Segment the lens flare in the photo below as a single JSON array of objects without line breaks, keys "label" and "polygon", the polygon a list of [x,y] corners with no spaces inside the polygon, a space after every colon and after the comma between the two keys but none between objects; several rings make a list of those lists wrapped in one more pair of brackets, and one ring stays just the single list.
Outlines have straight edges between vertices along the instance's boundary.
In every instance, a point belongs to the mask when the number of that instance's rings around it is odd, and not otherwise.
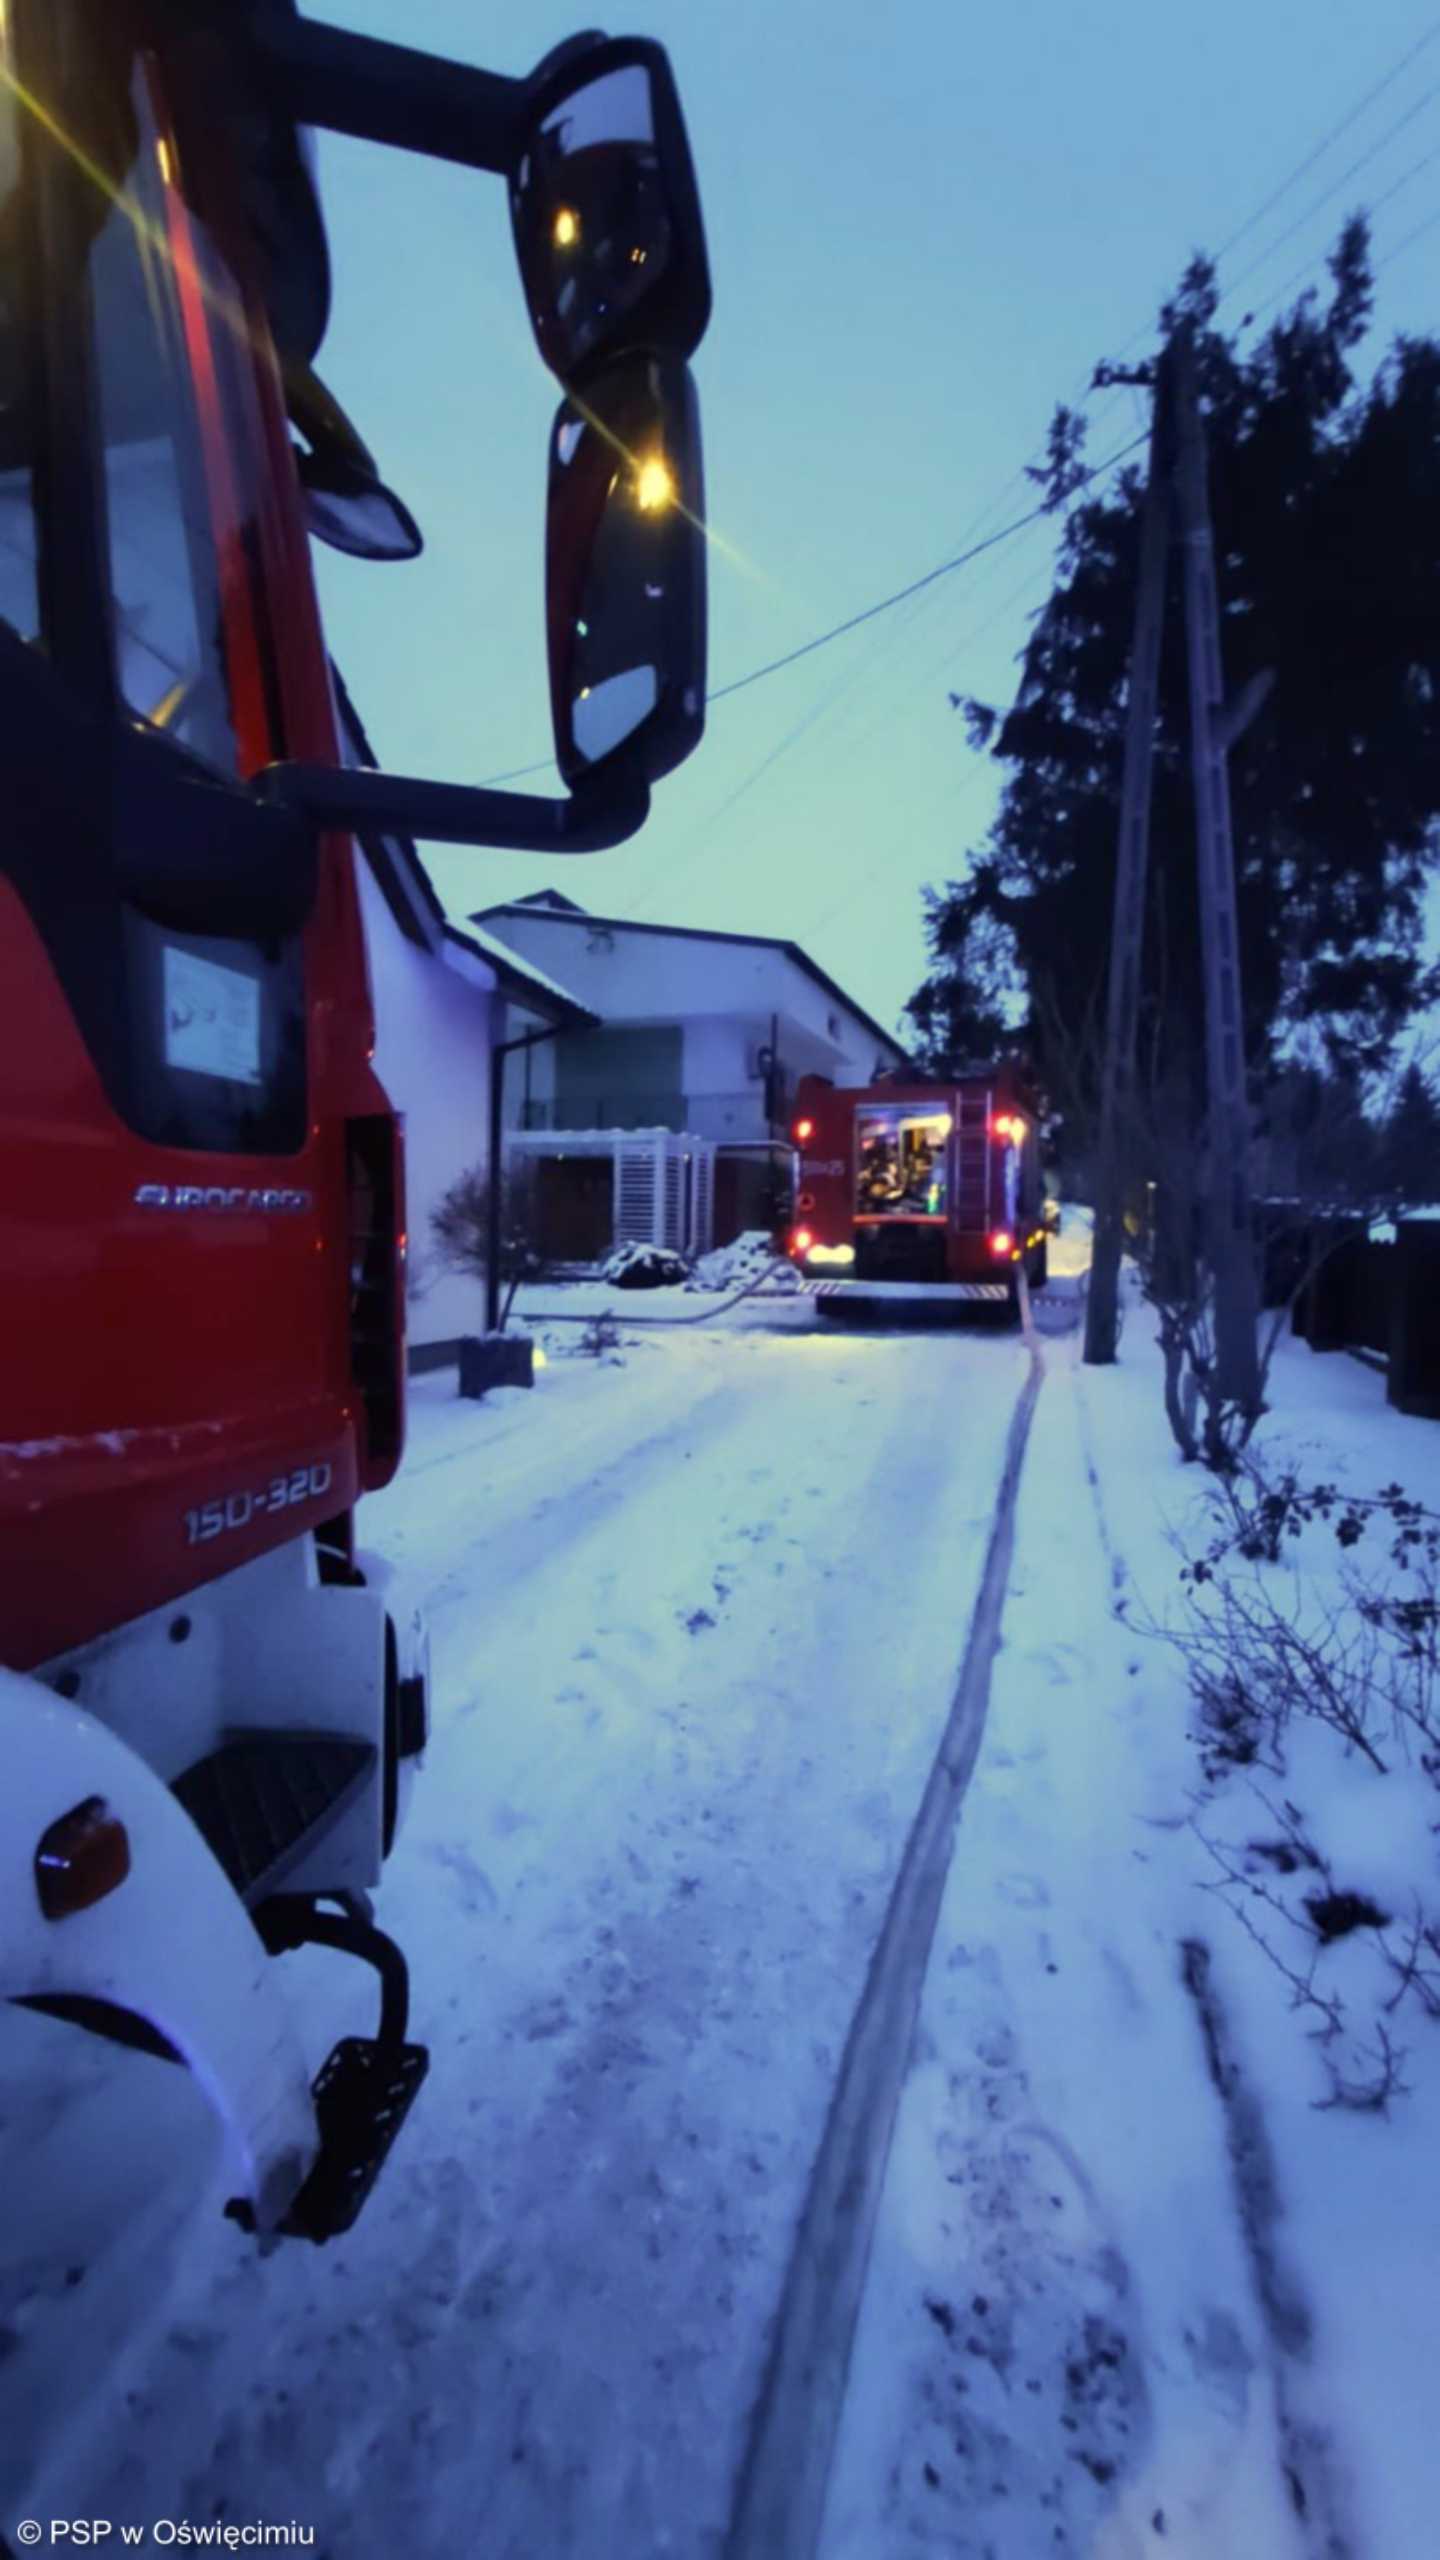
[{"label": "lens flare", "polygon": [[636,477],[636,502],[643,512],[660,512],[675,503],[678,493],[674,476],[663,456],[649,456],[641,462]]}]

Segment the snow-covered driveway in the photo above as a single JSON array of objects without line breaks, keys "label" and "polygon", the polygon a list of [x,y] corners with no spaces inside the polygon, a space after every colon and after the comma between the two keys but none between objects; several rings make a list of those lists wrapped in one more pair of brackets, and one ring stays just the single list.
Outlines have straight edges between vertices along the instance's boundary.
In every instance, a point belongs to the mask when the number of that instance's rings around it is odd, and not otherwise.
[{"label": "snow-covered driveway", "polygon": [[[993,1331],[891,1339],[819,1333],[801,1306],[723,1330],[632,1336],[620,1368],[555,1351],[533,1394],[459,1404],[451,1375],[418,1382],[406,1474],[365,1512],[363,1534],[411,1576],[431,1609],[438,1726],[380,1911],[413,1960],[415,2029],[435,2052],[426,2092],[356,2233],[320,2254],[287,2249],[263,2264],[208,2209],[167,2240],[125,2355],[64,2445],[22,2467],[20,2513],[298,2519],[337,2560],[481,2550],[489,2560],[718,2550],[766,2338],[845,2035],[947,1710],[985,1546],[1005,1434],[1026,1361],[1018,1338]],[[66,2299],[50,2294],[23,2331],[21,2374],[66,2357]],[[302,1963],[317,2045],[359,2018],[333,2014],[334,1960],[308,1953]],[[68,2296],[69,2352],[105,2278],[99,2256]]]}]

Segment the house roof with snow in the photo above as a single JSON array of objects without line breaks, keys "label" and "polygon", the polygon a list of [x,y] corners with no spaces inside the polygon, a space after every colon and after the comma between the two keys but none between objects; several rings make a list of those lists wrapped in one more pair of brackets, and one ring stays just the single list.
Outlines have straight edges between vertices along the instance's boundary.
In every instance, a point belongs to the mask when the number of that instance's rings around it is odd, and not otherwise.
[{"label": "house roof with snow", "polygon": [[628,918],[595,914],[559,892],[549,888],[522,899],[498,903],[469,915],[469,929],[477,930],[506,917],[572,922],[581,918],[589,926],[605,932],[763,950],[779,954],[840,1004],[868,1031],[899,1066],[909,1067],[912,1061],[901,1043],[887,1030],[794,941],[780,937],[644,922]]}]

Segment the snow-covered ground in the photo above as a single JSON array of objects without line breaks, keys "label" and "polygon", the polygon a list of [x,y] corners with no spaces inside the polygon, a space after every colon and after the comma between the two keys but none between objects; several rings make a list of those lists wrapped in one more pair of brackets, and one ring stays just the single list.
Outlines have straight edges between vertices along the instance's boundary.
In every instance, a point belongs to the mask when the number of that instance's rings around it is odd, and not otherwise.
[{"label": "snow-covered ground", "polygon": [[[770,2320],[840,2049],[949,1700],[1023,1352],[1013,1334],[956,1335],[926,1343],[819,1336],[804,1302],[773,1310],[774,1329],[637,1335],[614,1367],[557,1336],[536,1389],[464,1405],[446,1374],[417,1383],[411,1456],[398,1487],[367,1506],[366,1536],[414,1576],[430,1607],[440,1721],[381,1909],[413,1960],[416,2031],[434,2047],[432,2077],[356,2233],[320,2254],[286,2250],[262,2264],[213,2213],[148,2233],[146,2275],[128,2269],[133,2334],[104,2379],[85,2359],[108,2300],[95,2197],[108,2164],[90,2163],[85,2248],[42,2281],[42,2224],[57,2211],[42,2152],[32,2150],[23,2213],[28,2290],[14,2310],[7,2391],[28,2425],[2,2427],[6,2517],[59,2513],[308,2519],[334,2554],[697,2552],[717,2547]],[[303,1959],[316,2044],[358,2022],[325,1998],[342,1965],[315,1953]],[[149,2192],[170,2174],[155,2086],[173,2076],[148,2064]]]},{"label": "snow-covered ground", "polygon": [[[61,2100],[23,2114],[0,2098],[0,2521],[75,2514],[314,2525],[332,2560],[717,2554],[846,2032],[942,1734],[1027,1354],[1013,1333],[847,1336],[817,1329],[806,1301],[745,1302],[723,1324],[626,1331],[660,1294],[621,1299],[619,1354],[585,1355],[579,1327],[538,1326],[548,1361],[534,1389],[461,1403],[451,1375],[415,1386],[411,1454],[400,1483],[367,1507],[367,1541],[394,1557],[431,1610],[440,1719],[380,1916],[407,1945],[433,2073],[357,2231],[320,2254],[284,2249],[265,2262],[217,2218],[219,2166],[181,2078],[84,2045],[48,2021],[17,2029],[80,2054]],[[1424,2016],[1405,2023],[1409,2093],[1388,2115],[1317,2111],[1317,2053],[1280,1977],[1213,1891],[1214,1865],[1191,1823],[1201,1782],[1181,1664],[1136,1629],[1181,1605],[1167,1525],[1193,1519],[1203,1490],[1166,1436],[1145,1312],[1132,1305],[1120,1366],[1085,1372],[1063,1327],[1089,1238],[1076,1218],[1052,1245],[1045,1370],[1019,1495],[1018,1534],[981,1756],[964,1805],[877,2222],[821,2539],[823,2560],[903,2553],[1429,2560],[1440,2503],[1428,2385],[1440,2070]],[[1434,1494],[1437,1428],[1388,1411],[1382,1378],[1345,1358],[1284,1345],[1262,1440],[1368,1492],[1393,1478]],[[1371,1891],[1393,1883],[1354,1764],[1296,1751],[1298,1799]],[[334,2013],[335,1960],[290,1958],[317,2048],[360,2016]],[[1200,1811],[1200,1830],[1243,1842],[1247,1775],[1236,1771]]]},{"label": "snow-covered ground", "polygon": [[[823,2560],[913,2551],[1025,2560],[1045,2551],[1422,2560],[1437,2548],[1440,2463],[1428,2383],[1440,2338],[1433,2288],[1440,2243],[1432,2153],[1440,2096],[1440,2029],[1419,2008],[1402,2023],[1407,2094],[1387,2114],[1321,2109],[1329,2083],[1288,1984],[1221,1900],[1204,1836],[1246,1847],[1278,1831],[1243,1770],[1205,1797],[1182,1665],[1136,1622],[1183,1616],[1171,1524],[1204,1546],[1197,1472],[1179,1467],[1161,1415],[1151,1319],[1132,1299],[1118,1369],[1083,1371],[1076,1340],[1052,1344],[1019,1502],[1015,1564],[983,1749],[967,1795],[890,2160],[822,2538]],[[1391,1413],[1375,1373],[1287,1341],[1278,1356],[1260,1452],[1370,1494],[1396,1478],[1433,1502],[1440,1478],[1434,1425]],[[1397,1873],[1428,1889],[1435,1861],[1401,1763],[1384,1782],[1326,1733],[1298,1732],[1269,1797],[1294,1795],[1343,1882],[1405,1909]],[[1322,1991],[1362,1952],[1350,1942],[1321,1956]],[[1305,1960],[1268,1905],[1261,1915],[1293,1967]]]}]

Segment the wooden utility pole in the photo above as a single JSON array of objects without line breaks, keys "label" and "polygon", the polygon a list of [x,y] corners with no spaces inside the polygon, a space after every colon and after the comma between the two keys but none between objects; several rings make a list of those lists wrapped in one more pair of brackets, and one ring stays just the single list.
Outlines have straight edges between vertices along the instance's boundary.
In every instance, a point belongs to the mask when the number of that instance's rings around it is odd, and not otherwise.
[{"label": "wooden utility pole", "polygon": [[1203,441],[1191,333],[1182,329],[1163,351],[1153,371],[1154,407],[1127,718],[1102,1089],[1096,1234],[1084,1353],[1087,1363],[1102,1364],[1115,1359],[1121,1241],[1121,1185],[1126,1106],[1133,1094],[1155,722],[1167,555],[1172,540],[1182,549],[1205,1004],[1208,1125],[1207,1249],[1214,1281],[1217,1384],[1222,1397],[1250,1410],[1258,1400],[1257,1305],[1249,1182],[1249,1135],[1233,849],[1226,755],[1269,691],[1269,676],[1254,681],[1232,707],[1223,702],[1218,609]]},{"label": "wooden utility pole", "polygon": [[[1148,860],[1153,754],[1169,531],[1169,458],[1165,444],[1167,400],[1164,380],[1147,371],[1142,378],[1154,383],[1148,479],[1142,519],[1138,592],[1130,665],[1108,989],[1095,1226],[1084,1348],[1086,1363],[1105,1364],[1114,1361],[1118,1338],[1118,1289],[1123,1237],[1123,1132],[1133,1091]],[[1115,373],[1102,367],[1095,379],[1112,382]]]},{"label": "wooden utility pole", "polygon": [[1176,479],[1177,529],[1183,553],[1200,912],[1206,996],[1209,1245],[1215,1293],[1216,1382],[1220,1396],[1249,1412],[1259,1404],[1260,1384],[1256,1334],[1258,1307],[1249,1171],[1250,1131],[1245,1068],[1239,941],[1227,753],[1240,721],[1224,704],[1218,608],[1202,423],[1197,395],[1193,341],[1183,330],[1172,345],[1177,433]]}]

